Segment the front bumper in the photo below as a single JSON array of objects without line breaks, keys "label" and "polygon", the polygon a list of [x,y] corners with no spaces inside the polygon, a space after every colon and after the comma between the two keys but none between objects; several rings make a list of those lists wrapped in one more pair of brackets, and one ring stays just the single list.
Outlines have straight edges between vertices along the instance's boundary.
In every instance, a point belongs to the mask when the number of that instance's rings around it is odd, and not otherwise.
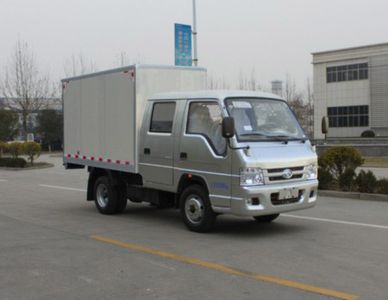
[{"label": "front bumper", "polygon": [[[309,181],[294,182],[259,186],[247,187],[239,187],[239,196],[231,197],[230,200],[230,208],[213,206],[213,211],[217,213],[223,213],[241,216],[255,216],[275,214],[292,211],[306,209],[315,206],[317,200],[318,180],[307,180]],[[297,194],[298,196],[291,200],[276,199],[276,195],[285,190],[291,190],[289,189],[297,190]]]}]

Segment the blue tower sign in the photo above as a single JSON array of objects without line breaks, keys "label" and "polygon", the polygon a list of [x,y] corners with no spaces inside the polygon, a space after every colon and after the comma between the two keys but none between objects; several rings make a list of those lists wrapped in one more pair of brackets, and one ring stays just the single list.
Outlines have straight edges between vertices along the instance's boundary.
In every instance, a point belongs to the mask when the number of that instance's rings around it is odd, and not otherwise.
[{"label": "blue tower sign", "polygon": [[175,65],[180,66],[192,66],[192,46],[191,37],[192,31],[190,25],[179,24],[175,24]]}]

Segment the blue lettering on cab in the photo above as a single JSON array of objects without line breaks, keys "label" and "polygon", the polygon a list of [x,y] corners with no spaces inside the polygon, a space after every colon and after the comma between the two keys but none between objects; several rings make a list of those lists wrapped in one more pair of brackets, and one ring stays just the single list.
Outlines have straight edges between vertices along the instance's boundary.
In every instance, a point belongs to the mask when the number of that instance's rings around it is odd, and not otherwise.
[{"label": "blue lettering on cab", "polygon": [[211,186],[212,188],[219,189],[227,190],[229,188],[227,184],[223,182],[213,182]]}]

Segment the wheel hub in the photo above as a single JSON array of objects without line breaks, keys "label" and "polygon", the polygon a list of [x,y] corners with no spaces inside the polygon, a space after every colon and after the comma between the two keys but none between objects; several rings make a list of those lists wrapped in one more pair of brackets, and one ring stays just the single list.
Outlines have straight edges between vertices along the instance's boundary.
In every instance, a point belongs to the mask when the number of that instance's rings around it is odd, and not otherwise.
[{"label": "wheel hub", "polygon": [[109,201],[108,190],[106,186],[107,185],[101,184],[97,187],[96,195],[97,201],[100,206],[101,207],[105,208],[108,204]]},{"label": "wheel hub", "polygon": [[197,196],[192,195],[194,196],[190,196],[188,200],[186,201],[185,208],[187,218],[193,223],[198,223],[202,221],[204,211],[203,208],[203,204],[202,199]]}]

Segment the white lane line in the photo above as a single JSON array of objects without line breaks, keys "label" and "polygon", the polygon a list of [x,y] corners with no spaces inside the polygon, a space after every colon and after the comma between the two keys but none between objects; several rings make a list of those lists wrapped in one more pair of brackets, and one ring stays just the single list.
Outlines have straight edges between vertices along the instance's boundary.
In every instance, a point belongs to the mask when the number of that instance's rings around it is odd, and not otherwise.
[{"label": "white lane line", "polygon": [[317,221],[324,222],[332,223],[337,224],[341,224],[357,226],[372,228],[384,229],[388,229],[388,226],[372,224],[355,222],[346,221],[331,219],[319,218],[303,216],[286,214],[281,214],[281,216],[292,218],[307,220]]},{"label": "white lane line", "polygon": [[0,182],[8,182],[8,180],[6,179],[0,179]]},{"label": "white lane line", "polygon": [[76,191],[82,192],[86,192],[86,189],[80,189],[68,187],[60,186],[51,185],[39,184],[39,186],[49,188],[65,190]]}]

